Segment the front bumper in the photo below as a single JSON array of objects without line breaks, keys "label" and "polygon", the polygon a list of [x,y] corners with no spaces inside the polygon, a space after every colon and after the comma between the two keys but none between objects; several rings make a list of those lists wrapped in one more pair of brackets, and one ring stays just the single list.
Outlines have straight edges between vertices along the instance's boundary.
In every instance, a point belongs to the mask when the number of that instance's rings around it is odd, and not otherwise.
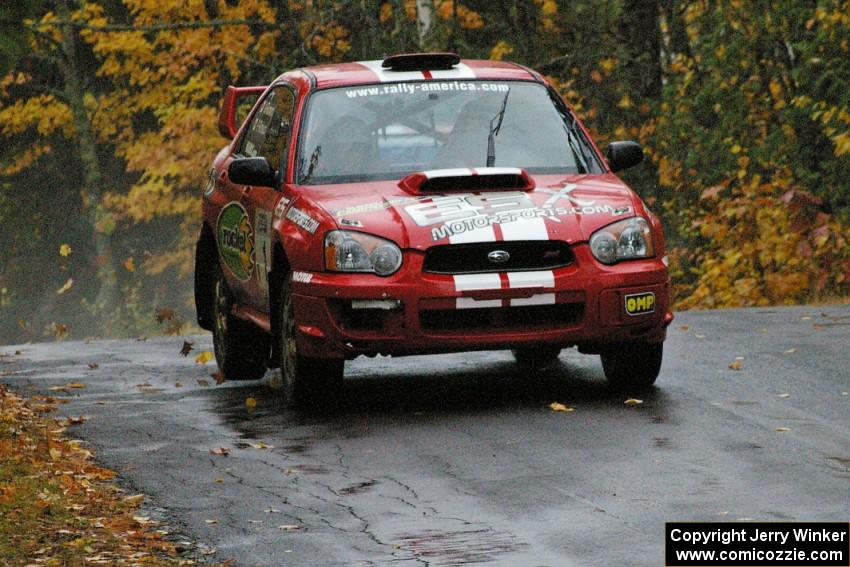
[{"label": "front bumper", "polygon": [[[481,274],[457,276],[421,272],[423,255],[412,253],[405,255],[405,264],[399,272],[387,278],[369,274],[311,273],[295,272],[293,288],[299,351],[305,356],[323,358],[352,358],[361,354],[388,354],[397,355],[512,348],[533,344],[589,345],[638,340],[649,342],[662,342],[673,316],[669,308],[670,282],[666,265],[658,258],[625,262],[612,266],[602,266],[591,257],[588,245],[574,246],[575,262],[569,266],[548,271]],[[639,313],[627,314],[626,304],[632,297],[648,298]],[[378,303],[356,302],[360,308],[352,308],[352,300],[382,300]]]}]

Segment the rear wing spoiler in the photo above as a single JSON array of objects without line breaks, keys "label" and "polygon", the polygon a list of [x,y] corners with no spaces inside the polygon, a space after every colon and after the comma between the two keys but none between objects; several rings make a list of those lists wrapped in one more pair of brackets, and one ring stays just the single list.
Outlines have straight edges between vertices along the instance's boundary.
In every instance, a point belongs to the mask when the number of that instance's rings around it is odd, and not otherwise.
[{"label": "rear wing spoiler", "polygon": [[260,86],[240,87],[228,86],[225,91],[223,98],[219,116],[218,125],[220,134],[229,140],[234,138],[238,130],[236,122],[236,109],[239,99],[249,96],[259,96],[269,87],[265,86]]}]

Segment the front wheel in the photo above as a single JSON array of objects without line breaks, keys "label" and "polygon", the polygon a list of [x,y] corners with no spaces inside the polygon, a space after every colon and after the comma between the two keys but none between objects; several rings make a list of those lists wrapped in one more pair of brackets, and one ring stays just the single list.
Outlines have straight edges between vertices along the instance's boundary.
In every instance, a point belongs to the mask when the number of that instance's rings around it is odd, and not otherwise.
[{"label": "front wheel", "polygon": [[241,320],[232,314],[233,300],[220,267],[216,267],[214,275],[213,302],[213,341],[215,357],[219,368],[225,380],[255,380],[263,377],[266,367],[265,363],[268,356],[268,336],[261,330],[247,322]]},{"label": "front wheel", "polygon": [[297,330],[291,286],[291,281],[287,274],[281,286],[281,296],[278,304],[280,325],[275,338],[278,342],[280,357],[280,373],[274,373],[269,385],[273,388],[281,390],[288,403],[295,406],[310,404],[324,404],[336,399],[342,387],[344,368],[344,359],[330,359],[308,358],[299,353],[296,338]]},{"label": "front wheel", "polygon": [[605,375],[611,388],[615,390],[640,392],[648,389],[655,383],[660,371],[663,353],[663,343],[630,342],[607,346],[600,355]]}]

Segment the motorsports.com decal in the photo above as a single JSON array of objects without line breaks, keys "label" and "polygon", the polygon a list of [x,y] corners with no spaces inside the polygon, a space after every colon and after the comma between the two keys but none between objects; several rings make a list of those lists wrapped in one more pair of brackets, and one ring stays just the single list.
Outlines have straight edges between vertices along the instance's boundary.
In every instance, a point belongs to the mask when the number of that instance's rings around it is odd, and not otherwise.
[{"label": "motorsports.com decal", "polygon": [[241,281],[249,280],[252,275],[254,266],[253,247],[253,230],[245,209],[240,203],[232,202],[223,208],[219,215],[217,225],[217,234],[218,246],[222,259],[229,270]]}]

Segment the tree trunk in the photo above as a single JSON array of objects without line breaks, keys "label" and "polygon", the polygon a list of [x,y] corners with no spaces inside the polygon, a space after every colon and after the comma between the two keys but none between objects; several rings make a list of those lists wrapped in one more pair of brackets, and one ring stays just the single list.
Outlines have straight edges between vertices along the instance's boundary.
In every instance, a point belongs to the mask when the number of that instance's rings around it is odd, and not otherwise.
[{"label": "tree trunk", "polygon": [[416,0],[417,24],[419,39],[419,46],[422,50],[425,46],[425,39],[431,27],[432,19],[432,5],[431,0]]},{"label": "tree trunk", "polygon": [[71,110],[75,127],[83,179],[82,193],[87,223],[91,229],[97,274],[98,289],[94,304],[98,314],[102,319],[102,330],[106,333],[114,332],[118,327],[118,294],[117,277],[110,236],[98,227],[101,214],[102,175],[97,155],[97,147],[84,100],[85,93],[81,77],[83,73],[79,66],[77,55],[78,41],[77,31],[72,24],[68,0],[57,0],[56,5],[57,13],[62,23],[62,48],[65,58],[65,64],[62,70],[64,77],[64,92]]}]

